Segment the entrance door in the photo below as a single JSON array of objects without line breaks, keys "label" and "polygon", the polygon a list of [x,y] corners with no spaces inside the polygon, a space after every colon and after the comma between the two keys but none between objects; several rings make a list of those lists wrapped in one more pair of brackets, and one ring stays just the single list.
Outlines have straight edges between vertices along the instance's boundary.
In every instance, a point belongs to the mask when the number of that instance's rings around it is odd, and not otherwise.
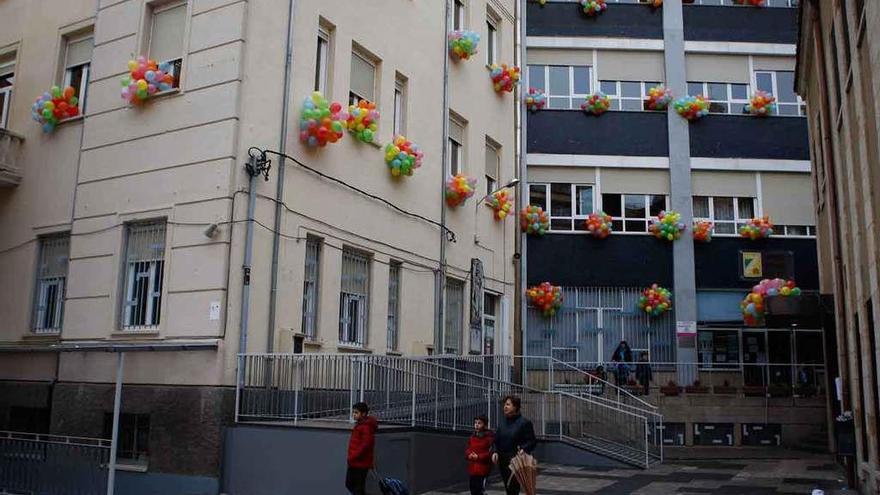
[{"label": "entrance door", "polygon": [[742,355],[744,384],[750,386],[765,386],[767,383],[766,370],[767,359],[766,340],[766,333],[763,331],[750,331],[744,330],[742,333]]},{"label": "entrance door", "polygon": [[783,386],[791,386],[792,382],[792,335],[790,330],[782,330],[778,331],[768,330],[768,348],[769,366],[768,371],[770,384]]}]

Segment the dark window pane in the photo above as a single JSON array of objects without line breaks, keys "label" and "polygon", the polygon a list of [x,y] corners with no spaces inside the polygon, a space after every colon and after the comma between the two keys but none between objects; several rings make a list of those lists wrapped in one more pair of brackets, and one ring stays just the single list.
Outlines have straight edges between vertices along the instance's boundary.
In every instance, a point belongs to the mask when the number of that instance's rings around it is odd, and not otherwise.
[{"label": "dark window pane", "polygon": [[576,214],[581,216],[590,214],[593,210],[593,190],[592,186],[576,186],[575,196],[576,206]]},{"label": "dark window pane", "polygon": [[735,115],[737,114],[741,114],[746,113],[745,110],[746,104],[744,103],[731,103],[730,106],[730,113]]},{"label": "dark window pane", "polygon": [[744,100],[748,98],[748,85],[744,84],[731,84],[731,98],[734,99]]},{"label": "dark window pane", "polygon": [[573,74],[574,94],[586,94],[590,93],[590,85],[589,68],[584,66],[573,67]]},{"label": "dark window pane", "polygon": [[570,95],[569,67],[563,66],[551,66],[549,69],[549,95]]},{"label": "dark window pane", "polygon": [[616,81],[600,81],[600,87],[601,91],[607,95],[612,95],[612,96],[617,94],[617,89]]},{"label": "dark window pane", "polygon": [[723,83],[709,83],[708,86],[709,100],[728,101],[727,88],[727,84]]},{"label": "dark window pane", "polygon": [[647,223],[644,221],[635,221],[629,220],[625,222],[625,228],[626,232],[647,232]]},{"label": "dark window pane", "polygon": [[791,116],[799,116],[798,110],[798,106],[794,104],[778,104],[778,111],[780,115]]},{"label": "dark window pane", "polygon": [[546,88],[545,73],[545,66],[541,65],[528,65],[528,83],[529,87],[544,89]]},{"label": "dark window pane", "polygon": [[715,220],[734,220],[734,215],[733,198],[729,197],[715,197],[714,200]]},{"label": "dark window pane", "polygon": [[720,222],[716,221],[714,225],[714,229],[715,233],[720,234],[732,234],[736,232],[736,228],[734,223],[730,222]]},{"label": "dark window pane", "polygon": [[540,206],[541,208],[546,210],[546,204],[547,196],[546,185],[541,184],[537,185],[532,184],[534,185],[530,185],[529,192],[530,190],[529,203],[532,205]]},{"label": "dark window pane", "polygon": [[612,222],[612,227],[613,231],[618,232],[622,231],[623,227],[623,222],[619,220],[615,220],[613,221]]},{"label": "dark window pane", "polygon": [[760,72],[756,74],[756,81],[758,90],[765,91],[769,93],[773,93],[772,80],[772,74],[767,72]]},{"label": "dark window pane", "polygon": [[646,218],[645,203],[645,197],[642,195],[625,195],[624,200],[625,218]]},{"label": "dark window pane", "polygon": [[708,197],[704,196],[693,196],[693,216],[699,218],[709,218],[710,216]]},{"label": "dark window pane", "polygon": [[659,82],[654,81],[650,82],[645,82],[644,89],[644,95],[647,96],[649,90],[654,87],[658,86],[662,83]]},{"label": "dark window pane", "polygon": [[621,95],[627,97],[641,97],[641,82],[636,82],[622,81],[621,84]]},{"label": "dark window pane", "polygon": [[610,110],[614,110],[616,111],[621,109],[621,104],[620,100],[616,99],[612,99],[609,108]]},{"label": "dark window pane", "polygon": [[704,93],[703,84],[698,82],[690,82],[687,84],[688,92],[689,96],[695,96],[700,95]]},{"label": "dark window pane", "polygon": [[548,99],[548,108],[555,109],[570,109],[570,102],[571,102],[570,98],[564,97],[552,97]]},{"label": "dark window pane", "polygon": [[776,95],[779,102],[797,102],[797,97],[794,91],[794,71],[777,71],[777,90],[778,94]]},{"label": "dark window pane", "polygon": [[654,217],[659,215],[661,211],[665,210],[666,204],[665,196],[661,195],[653,195],[649,197],[650,205],[650,216]]},{"label": "dark window pane", "polygon": [[551,230],[568,231],[572,230],[572,219],[551,219]]},{"label": "dark window pane", "polygon": [[786,235],[803,236],[807,236],[807,226],[801,225],[787,225],[785,233]]},{"label": "dark window pane", "polygon": [[550,204],[551,216],[558,217],[570,217],[572,214],[571,189],[571,185],[566,183],[553,183],[551,186],[551,191]]},{"label": "dark window pane", "polygon": [[630,99],[621,100],[621,109],[627,111],[641,111],[643,103],[641,99],[637,100]]},{"label": "dark window pane", "polygon": [[727,103],[723,103],[711,102],[709,108],[710,113],[728,113],[728,107]]},{"label": "dark window pane", "polygon": [[602,194],[602,207],[605,213],[614,217],[621,217],[621,194]]}]

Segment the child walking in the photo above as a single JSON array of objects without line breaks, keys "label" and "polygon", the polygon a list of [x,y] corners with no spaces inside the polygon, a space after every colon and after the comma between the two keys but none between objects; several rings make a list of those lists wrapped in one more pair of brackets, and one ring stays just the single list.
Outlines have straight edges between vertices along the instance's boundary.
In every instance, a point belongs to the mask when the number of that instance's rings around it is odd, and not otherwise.
[{"label": "child walking", "polygon": [[484,415],[480,415],[474,418],[474,432],[469,439],[467,448],[465,454],[468,465],[468,471],[470,478],[470,491],[471,495],[484,495],[486,482],[492,467],[492,454],[494,439],[494,435],[488,428],[488,418]]},{"label": "child walking", "polygon": [[365,486],[368,473],[374,466],[374,457],[375,435],[378,425],[376,418],[368,415],[370,409],[366,403],[360,402],[353,405],[352,416],[355,422],[352,432],[348,449],[345,486],[352,495],[366,495]]}]

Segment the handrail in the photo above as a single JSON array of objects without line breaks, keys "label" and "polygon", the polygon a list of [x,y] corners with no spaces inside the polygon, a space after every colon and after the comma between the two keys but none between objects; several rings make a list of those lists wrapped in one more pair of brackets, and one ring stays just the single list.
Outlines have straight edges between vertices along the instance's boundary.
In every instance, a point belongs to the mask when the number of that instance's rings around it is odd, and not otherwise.
[{"label": "handrail", "polygon": [[47,443],[71,445],[109,448],[111,440],[107,439],[84,437],[57,435],[26,432],[20,432],[4,430],[0,430],[0,439],[32,441]]},{"label": "handrail", "polygon": [[651,404],[637,397],[627,390],[589,373],[563,361],[550,357],[549,359],[555,364],[560,364],[581,374],[589,377],[590,380],[594,380],[599,382],[606,386],[610,387],[618,392],[618,398],[621,393],[635,401],[640,403],[652,411],[656,411],[660,409],[656,406]]}]

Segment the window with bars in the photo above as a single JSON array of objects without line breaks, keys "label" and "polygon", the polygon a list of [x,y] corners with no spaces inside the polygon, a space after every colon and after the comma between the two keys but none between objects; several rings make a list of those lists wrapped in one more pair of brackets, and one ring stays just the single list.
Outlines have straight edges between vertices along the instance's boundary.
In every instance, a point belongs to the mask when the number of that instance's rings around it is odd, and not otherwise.
[{"label": "window with bars", "polygon": [[539,206],[550,216],[550,231],[576,231],[581,229],[581,223],[594,211],[594,186],[590,184],[551,183],[547,184],[529,184],[529,204]]},{"label": "window with bars", "polygon": [[667,197],[663,195],[643,194],[627,194],[607,193],[602,195],[602,203],[601,208],[604,212],[612,217],[612,225],[615,233],[636,232],[642,233],[648,231],[649,222],[659,215],[661,211],[667,209]]},{"label": "window with bars", "polygon": [[399,262],[392,261],[389,265],[389,281],[387,327],[387,346],[390,351],[399,351],[399,331],[400,309],[400,288],[401,266]]},{"label": "window with bars", "polygon": [[487,195],[492,193],[498,187],[498,183],[500,170],[500,146],[493,140],[487,136],[486,138],[485,153],[485,174],[487,186],[486,191]]},{"label": "window with bars", "polygon": [[124,276],[124,299],[122,317],[122,327],[126,330],[150,329],[159,325],[161,317],[165,253],[166,221],[128,224],[127,228]]},{"label": "window with bars", "polygon": [[55,333],[60,331],[62,325],[64,309],[64,301],[69,260],[69,235],[46,237],[40,239],[39,248],[39,260],[36,277],[36,287],[33,311],[33,329],[35,333]]},{"label": "window with bars", "polygon": [[465,285],[464,281],[450,278],[447,278],[446,283],[445,319],[444,334],[444,353],[449,354],[460,354],[462,350],[463,327],[464,317],[464,303]]},{"label": "window with bars", "polygon": [[353,49],[351,56],[350,86],[349,101],[349,105],[357,105],[361,100],[365,100],[369,102],[375,102],[377,64],[373,59],[358,49]]},{"label": "window with bars", "polygon": [[320,272],[321,252],[322,243],[321,239],[309,236],[306,241],[306,247],[304,271],[302,315],[302,326],[301,331],[308,338],[314,340],[317,336],[317,323],[319,311]]},{"label": "window with bars", "polygon": [[629,81],[615,81],[605,80],[600,82],[600,90],[611,98],[611,110],[635,111],[649,110],[646,108],[648,92],[652,87],[658,86],[661,82]]},{"label": "window with bars", "polygon": [[91,57],[93,48],[93,34],[90,30],[88,33],[66,38],[64,65],[63,87],[69,86],[74,88],[74,94],[78,99],[81,114],[85,109]]},{"label": "window with bars", "polygon": [[366,346],[369,312],[370,265],[372,260],[368,254],[344,247],[342,257],[339,328],[339,340],[341,344],[361,347]]},{"label": "window with bars", "polygon": [[330,62],[330,47],[331,37],[330,30],[323,26],[319,26],[318,30],[316,52],[316,60],[314,80],[314,90],[321,92],[327,97],[327,85]]},{"label": "window with bars", "polygon": [[802,99],[794,91],[794,71],[756,71],[755,76],[756,86],[758,90],[769,92],[775,96],[777,100],[777,115],[796,116],[806,116],[806,106]]},{"label": "window with bars", "polygon": [[738,235],[739,228],[747,221],[755,217],[756,213],[755,204],[755,198],[747,197],[723,197],[693,196],[693,214],[694,220],[707,220],[713,222],[715,235]]},{"label": "window with bars", "polygon": [[184,40],[186,23],[187,1],[176,1],[160,5],[152,8],[149,39],[149,58],[155,60],[159,63],[166,63],[170,65],[173,78],[172,88],[178,88],[181,74],[185,44]]},{"label": "window with bars", "polygon": [[[119,459],[138,464],[146,465],[149,457],[150,414],[139,414],[121,413],[119,419],[117,455]],[[104,438],[111,438],[113,430],[113,412],[105,412],[104,417]]]},{"label": "window with bars", "polygon": [[499,296],[487,292],[484,294],[483,315],[483,354],[487,355],[491,355],[495,354],[495,339],[497,326],[498,310],[498,304]]},{"label": "window with bars", "polygon": [[528,87],[544,89],[548,100],[548,109],[580,109],[580,105],[592,91],[592,68],[587,66],[528,65]]},{"label": "window with bars", "polygon": [[750,99],[749,84],[739,83],[695,82],[687,82],[688,94],[692,96],[703,95],[709,104],[709,109],[710,113],[728,114],[743,114]]},{"label": "window with bars", "polygon": [[7,128],[11,101],[14,83],[15,63],[15,52],[0,57],[0,128]]}]

